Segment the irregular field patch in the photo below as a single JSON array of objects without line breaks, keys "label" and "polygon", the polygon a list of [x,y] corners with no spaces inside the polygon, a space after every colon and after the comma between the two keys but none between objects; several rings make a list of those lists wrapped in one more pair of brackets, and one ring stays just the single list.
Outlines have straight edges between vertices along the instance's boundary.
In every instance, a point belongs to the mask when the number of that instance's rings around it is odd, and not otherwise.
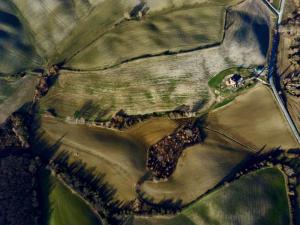
[{"label": "irregular field patch", "polygon": [[153,217],[147,218],[138,216],[129,224],[144,225],[158,224],[163,225],[205,225],[239,225],[237,224],[250,225],[260,224],[269,225],[284,225],[289,224],[289,210],[284,177],[280,170],[276,168],[268,168],[246,175],[232,183],[227,187],[223,187],[208,195],[202,199],[194,203],[182,211],[179,215],[172,217]]}]

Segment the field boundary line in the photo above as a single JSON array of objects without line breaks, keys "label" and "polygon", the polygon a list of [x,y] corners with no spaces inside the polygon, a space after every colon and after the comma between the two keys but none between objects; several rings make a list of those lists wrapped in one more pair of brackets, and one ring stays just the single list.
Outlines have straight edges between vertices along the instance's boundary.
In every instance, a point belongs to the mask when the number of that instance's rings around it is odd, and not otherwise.
[{"label": "field boundary line", "polygon": [[225,134],[225,131],[214,130],[214,129],[207,127],[203,127],[204,129],[214,132],[227,138],[227,139],[231,139],[229,140],[233,141],[238,144],[250,150],[251,152],[256,153],[259,151],[259,150],[249,146],[240,142],[234,138],[229,136],[230,135]]}]

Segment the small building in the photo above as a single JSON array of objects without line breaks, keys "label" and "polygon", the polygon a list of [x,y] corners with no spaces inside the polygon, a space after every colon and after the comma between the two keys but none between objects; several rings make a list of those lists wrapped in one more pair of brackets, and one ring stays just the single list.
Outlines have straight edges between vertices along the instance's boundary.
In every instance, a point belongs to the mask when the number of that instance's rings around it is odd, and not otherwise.
[{"label": "small building", "polygon": [[226,85],[229,86],[234,87],[238,87],[242,85],[243,81],[243,79],[241,75],[239,74],[234,74],[227,80],[226,81]]}]

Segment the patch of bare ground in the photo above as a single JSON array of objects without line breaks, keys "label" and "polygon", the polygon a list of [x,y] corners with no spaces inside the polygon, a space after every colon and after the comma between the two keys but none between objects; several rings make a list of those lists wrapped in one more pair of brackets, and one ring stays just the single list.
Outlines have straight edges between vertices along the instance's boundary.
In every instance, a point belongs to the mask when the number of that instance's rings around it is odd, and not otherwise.
[{"label": "patch of bare ground", "polygon": [[255,149],[260,149],[264,147],[268,149],[276,147],[281,147],[286,149],[295,147],[299,147],[290,129],[271,92],[266,86],[259,85],[246,93],[236,98],[233,102],[226,106],[216,110],[210,113],[208,119],[208,127],[233,137],[240,142],[249,146]]}]

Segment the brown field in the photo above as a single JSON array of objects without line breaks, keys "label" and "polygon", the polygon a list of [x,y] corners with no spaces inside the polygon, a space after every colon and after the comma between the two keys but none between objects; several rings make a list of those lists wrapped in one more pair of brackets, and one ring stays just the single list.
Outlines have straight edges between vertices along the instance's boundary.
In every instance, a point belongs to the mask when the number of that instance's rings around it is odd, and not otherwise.
[{"label": "brown field", "polygon": [[[88,127],[84,125],[75,125],[67,124],[51,118],[43,118],[42,123],[41,132],[44,132],[42,137],[50,144],[53,144],[60,139],[61,144],[57,151],[57,153],[65,150],[69,152],[72,160],[81,160],[86,163],[88,168],[95,167],[97,172],[105,173],[105,180],[117,190],[117,198],[121,200],[131,200],[135,198],[135,191],[134,186],[140,177],[144,175],[146,162],[146,149],[151,142],[155,141],[172,132],[177,124],[171,120],[151,122],[151,120],[141,124],[125,132],[121,132],[105,129]],[[159,126],[161,123],[164,127]]]},{"label": "brown field", "polygon": [[125,131],[127,133],[131,136],[133,137],[147,148],[159,141],[163,137],[167,134],[171,133],[171,131],[175,130],[178,125],[177,121],[166,118],[154,118],[152,119],[146,120],[145,122],[139,123],[133,127]]},{"label": "brown field", "polygon": [[232,102],[226,106],[211,112],[208,118],[208,126],[213,129],[229,135],[242,143],[253,147],[254,148],[259,149],[265,146],[268,149],[277,147],[281,147],[286,149],[296,147],[298,147],[296,140],[291,132],[289,126],[279,108],[271,91],[266,87],[261,85],[260,84],[246,93],[238,97]]},{"label": "brown field", "polygon": [[183,154],[179,160],[176,169],[174,173],[167,182],[156,183],[151,181],[147,181],[141,185],[141,189],[145,194],[145,196],[155,202],[159,202],[160,200],[167,199],[181,200],[185,204],[193,200],[215,186],[217,184],[239,163],[250,153],[247,149],[223,136],[207,130],[207,137],[203,144],[195,145],[184,150]]}]

